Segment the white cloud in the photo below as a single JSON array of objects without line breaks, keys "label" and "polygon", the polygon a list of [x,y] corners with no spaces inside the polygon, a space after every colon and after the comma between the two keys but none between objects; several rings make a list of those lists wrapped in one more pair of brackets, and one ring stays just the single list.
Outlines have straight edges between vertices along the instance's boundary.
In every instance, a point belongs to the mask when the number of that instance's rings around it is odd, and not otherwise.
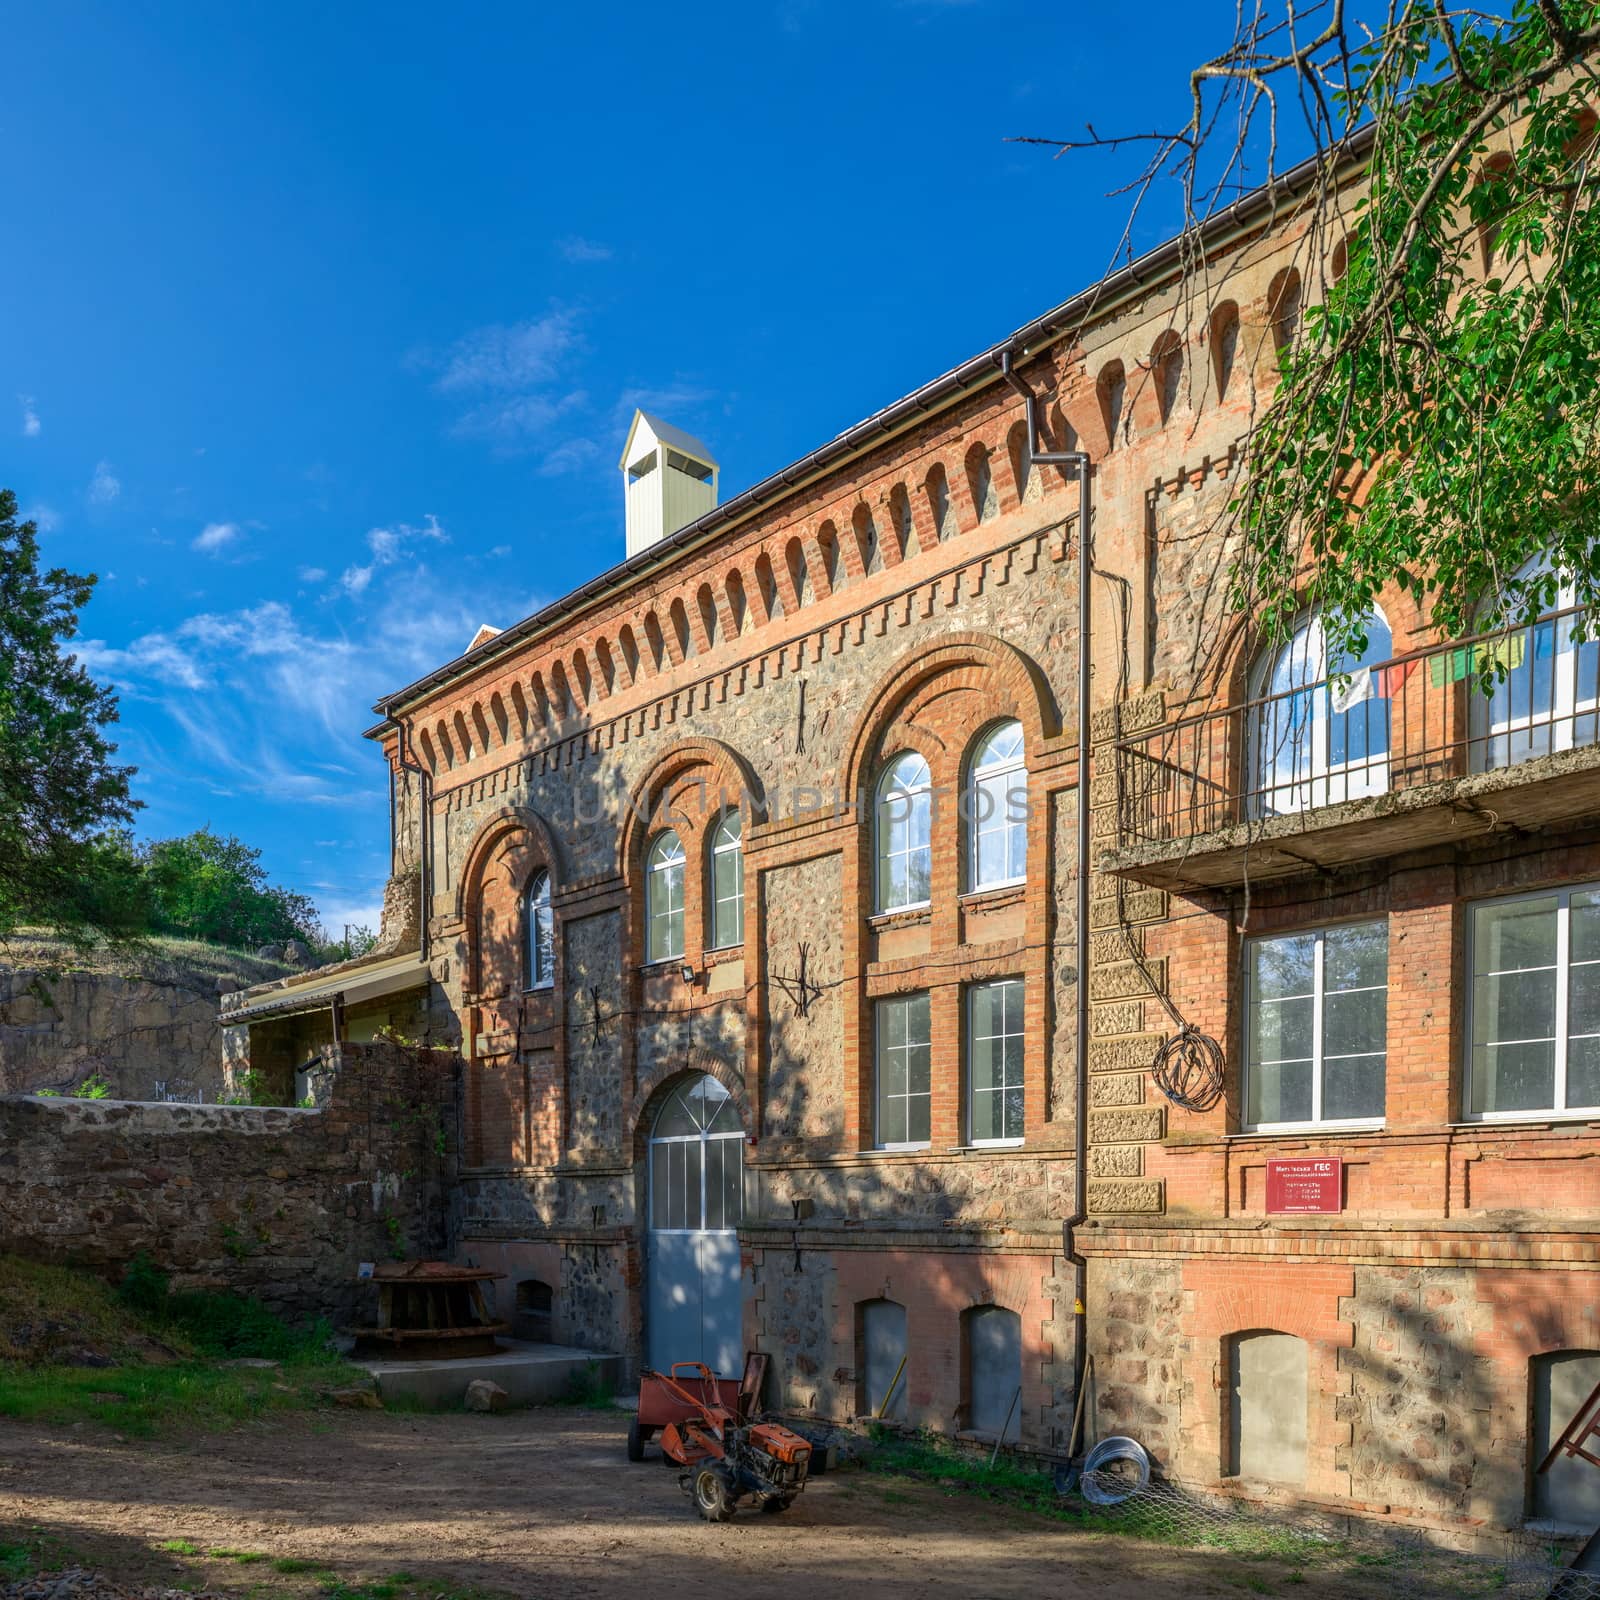
[{"label": "white cloud", "polygon": [[479,389],[510,390],[548,383],[557,375],[560,359],[575,348],[580,341],[574,312],[556,309],[539,318],[510,325],[493,325],[475,330],[458,341],[447,354],[437,384],[445,392]]},{"label": "white cloud", "polygon": [[541,476],[558,476],[579,471],[600,455],[600,446],[591,439],[578,437],[570,439],[555,447],[545,456],[537,469]]},{"label": "white cloud", "polygon": [[192,542],[192,548],[204,554],[218,555],[240,537],[240,528],[235,522],[209,523]]},{"label": "white cloud", "polygon": [[543,434],[560,418],[586,405],[588,397],[584,391],[579,390],[557,397],[535,394],[525,394],[488,402],[475,407],[461,416],[450,430],[457,436],[489,439],[505,449],[521,446]]},{"label": "white cloud", "polygon": [[115,501],[120,495],[122,486],[119,479],[115,476],[109,461],[101,460],[96,465],[87,490],[88,499],[92,504],[107,505]]},{"label": "white cloud", "polygon": [[347,597],[358,597],[364,593],[369,586],[376,568],[370,564],[366,566],[351,565],[344,570],[339,579],[339,587]]},{"label": "white cloud", "polygon": [[23,520],[33,520],[41,534],[47,534],[55,531],[60,525],[60,518],[57,512],[50,506],[41,502],[36,502],[23,510]]},{"label": "white cloud", "polygon": [[299,569],[298,574],[300,581],[311,584],[321,583],[327,576],[327,570],[323,568],[314,566],[304,566]]},{"label": "white cloud", "polygon": [[614,252],[610,246],[574,234],[557,241],[557,250],[565,260],[572,263],[583,264],[603,262],[612,259]]},{"label": "white cloud", "polygon": [[365,539],[372,559],[366,564],[352,564],[342,572],[330,597],[358,598],[366,592],[379,569],[397,564],[420,545],[430,542],[448,543],[448,535],[433,514],[429,512],[421,525],[402,523],[369,529]]},{"label": "white cloud", "polygon": [[38,437],[42,430],[41,420],[35,408],[33,397],[20,394],[18,398],[22,409],[21,433],[23,437],[30,438]]}]

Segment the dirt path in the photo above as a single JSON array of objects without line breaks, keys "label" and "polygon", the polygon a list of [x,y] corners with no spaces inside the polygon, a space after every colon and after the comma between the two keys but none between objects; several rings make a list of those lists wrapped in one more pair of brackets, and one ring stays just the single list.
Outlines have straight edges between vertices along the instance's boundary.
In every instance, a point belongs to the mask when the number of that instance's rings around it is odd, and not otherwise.
[{"label": "dirt path", "polygon": [[693,1592],[712,1600],[823,1592],[872,1600],[902,1596],[1049,1597],[1124,1600],[1254,1593],[1316,1594],[1316,1582],[1298,1583],[1282,1567],[1072,1532],[1044,1519],[927,1485],[854,1470],[818,1478],[789,1513],[771,1518],[747,1507],[727,1526],[703,1524],[659,1461],[626,1463],[623,1414],[544,1409],[493,1416],[320,1413],[177,1442],[121,1442],[84,1427],[60,1431],[0,1422],[0,1540],[34,1528],[120,1577],[161,1584],[200,1583],[264,1597],[309,1595],[316,1580],[277,1576],[267,1563],[241,1567],[162,1554],[155,1546],[167,1540],[325,1562],[348,1584],[371,1582],[399,1570],[414,1574],[431,1594],[475,1588],[551,1600]]}]

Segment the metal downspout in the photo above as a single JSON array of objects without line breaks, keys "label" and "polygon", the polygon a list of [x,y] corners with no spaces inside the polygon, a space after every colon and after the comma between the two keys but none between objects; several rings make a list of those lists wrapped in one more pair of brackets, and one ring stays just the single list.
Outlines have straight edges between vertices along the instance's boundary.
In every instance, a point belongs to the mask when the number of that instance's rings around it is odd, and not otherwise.
[{"label": "metal downspout", "polygon": [[1014,369],[1011,351],[1002,351],[999,365],[1004,380],[1025,399],[1029,465],[1069,467],[1075,471],[1079,493],[1077,624],[1078,629],[1076,847],[1077,884],[1076,911],[1074,1174],[1072,1214],[1064,1221],[1064,1251],[1074,1276],[1074,1403],[1082,1393],[1086,1363],[1086,1263],[1077,1249],[1076,1230],[1087,1218],[1088,1082],[1090,999],[1088,976],[1091,949],[1089,920],[1090,900],[1091,636],[1092,518],[1091,461],[1087,452],[1037,451],[1039,433],[1036,395]]}]

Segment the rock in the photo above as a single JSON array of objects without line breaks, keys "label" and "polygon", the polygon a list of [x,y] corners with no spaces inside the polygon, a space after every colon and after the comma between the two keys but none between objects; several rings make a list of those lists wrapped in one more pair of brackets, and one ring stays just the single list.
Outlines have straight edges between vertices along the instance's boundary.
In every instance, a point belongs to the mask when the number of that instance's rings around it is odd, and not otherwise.
[{"label": "rock", "polygon": [[254,954],[257,959],[271,961],[278,961],[283,959],[283,947],[276,944],[264,944],[256,949]]},{"label": "rock", "polygon": [[235,992],[245,987],[244,983],[239,979],[231,975],[223,974],[216,979],[216,988],[218,993],[225,995]]},{"label": "rock", "polygon": [[510,1401],[510,1396],[503,1388],[489,1380],[479,1379],[470,1383],[467,1388],[464,1401],[465,1409],[476,1412],[496,1412],[506,1409]]},{"label": "rock", "polygon": [[311,949],[302,941],[293,938],[283,946],[282,959],[290,964],[303,967],[309,966],[313,959]]},{"label": "rock", "polygon": [[364,1409],[382,1409],[382,1400],[373,1388],[359,1385],[352,1385],[327,1390],[323,1392],[323,1398],[333,1404],[349,1408]]}]

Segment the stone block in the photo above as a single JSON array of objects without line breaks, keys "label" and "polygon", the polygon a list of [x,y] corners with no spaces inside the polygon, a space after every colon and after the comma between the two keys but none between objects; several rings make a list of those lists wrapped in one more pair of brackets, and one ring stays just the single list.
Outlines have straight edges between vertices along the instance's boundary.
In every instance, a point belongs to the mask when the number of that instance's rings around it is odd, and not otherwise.
[{"label": "stone block", "polygon": [[1098,897],[1091,901],[1090,920],[1092,929],[1104,929],[1116,927],[1120,923],[1134,924],[1162,920],[1167,916],[1167,896],[1164,890],[1152,888],[1130,888],[1125,889],[1120,901],[1115,894]]},{"label": "stone block", "polygon": [[1110,931],[1093,934],[1091,940],[1091,956],[1094,963],[1107,965],[1127,961],[1143,953],[1142,937],[1136,932],[1117,929]]},{"label": "stone block", "polygon": [[1098,1076],[1091,1079],[1089,1085],[1089,1104],[1096,1109],[1136,1106],[1142,1104],[1144,1097],[1144,1077],[1137,1073]]},{"label": "stone block", "polygon": [[1112,1144],[1159,1141],[1164,1135],[1165,1110],[1161,1105],[1136,1108],[1091,1112],[1089,1132],[1090,1142],[1096,1144]]},{"label": "stone block", "polygon": [[1088,1182],[1088,1207],[1090,1212],[1097,1215],[1138,1213],[1145,1214],[1159,1213],[1164,1209],[1163,1186],[1159,1180],[1108,1180]]},{"label": "stone block", "polygon": [[1095,1146],[1090,1149],[1089,1171],[1090,1179],[1123,1178],[1136,1178],[1142,1176],[1142,1163],[1143,1147],[1139,1145],[1121,1146]]},{"label": "stone block", "polygon": [[1148,1069],[1153,1063],[1158,1050],[1166,1037],[1160,1033],[1143,1033],[1119,1038],[1091,1038],[1089,1046],[1089,1071],[1094,1072],[1122,1072]]},{"label": "stone block", "polygon": [[1139,1001],[1123,1001],[1094,1006],[1091,1011],[1091,1036],[1107,1036],[1137,1033],[1143,1029],[1143,1004]]},{"label": "stone block", "polygon": [[1118,963],[1093,969],[1090,976],[1091,999],[1095,1001],[1139,997],[1166,990],[1166,957],[1152,957],[1141,964],[1132,962]]}]

